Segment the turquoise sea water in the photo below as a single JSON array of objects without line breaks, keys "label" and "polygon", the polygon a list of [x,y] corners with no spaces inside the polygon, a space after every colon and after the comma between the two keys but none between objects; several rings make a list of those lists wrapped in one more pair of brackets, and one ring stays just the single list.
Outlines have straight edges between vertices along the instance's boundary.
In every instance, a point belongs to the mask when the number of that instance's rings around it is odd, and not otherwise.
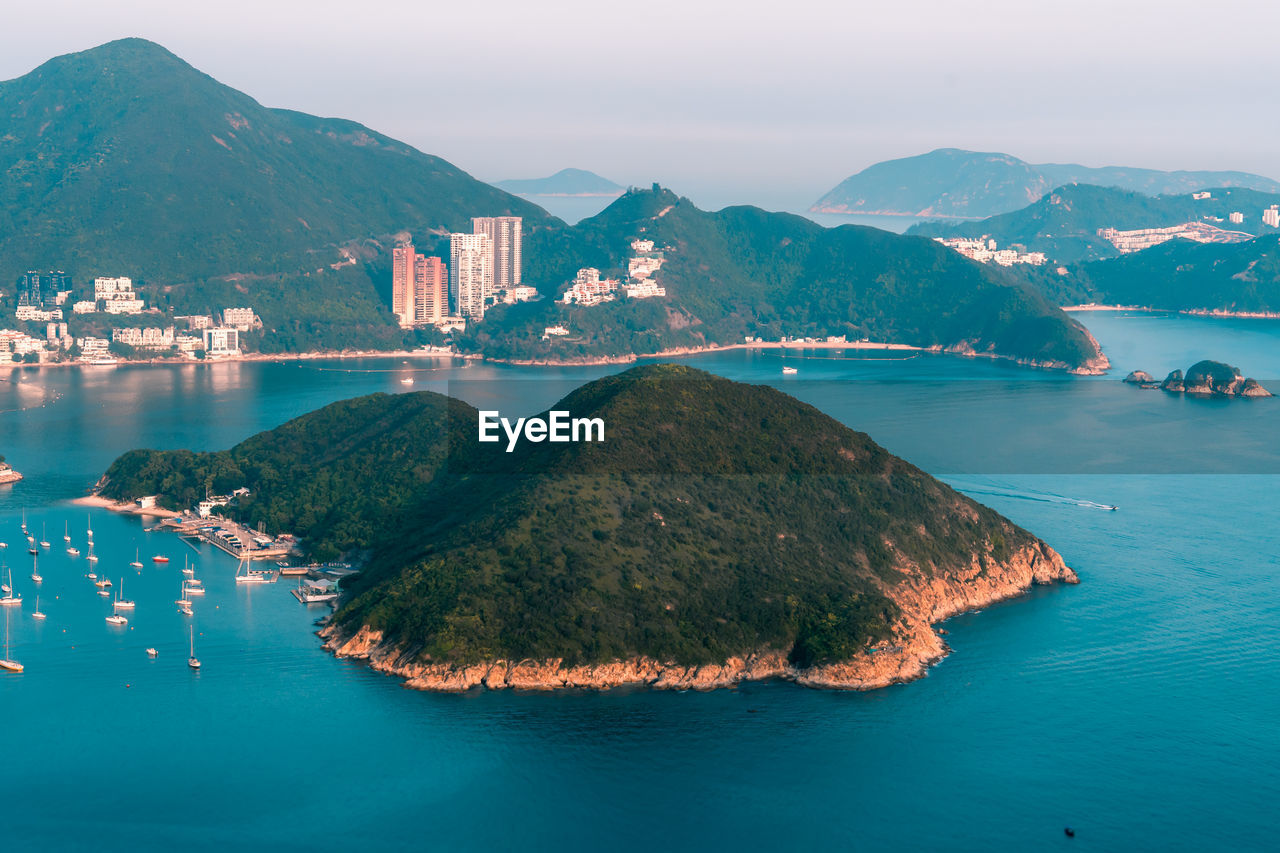
[{"label": "turquoise sea water", "polygon": [[[0,383],[0,449],[28,479],[0,491],[0,540],[25,606],[9,613],[13,652],[27,672],[0,678],[1,850],[344,849],[753,849],[1156,850],[1271,849],[1270,814],[1280,792],[1277,667],[1280,470],[1280,401],[1201,401],[983,361],[886,353],[815,353],[784,379],[780,353],[725,352],[687,361],[731,378],[772,383],[820,407],[1023,524],[1056,547],[1083,578],[1080,586],[1052,588],[946,623],[954,653],[918,682],[864,694],[834,694],[769,683],[710,693],[427,695],[320,652],[312,621],[324,611],[300,607],[285,584],[237,589],[232,560],[144,530],[141,521],[69,505],[121,451],[134,446],[220,448],[324,403],[364,392],[405,390],[398,380],[530,412],[609,368],[521,370],[422,360],[19,371]],[[1122,373],[1139,366],[1157,374],[1207,355],[1227,359],[1265,382],[1280,375],[1280,322],[1083,314]],[[104,624],[110,607],[63,548],[64,523],[82,551],[90,515],[103,570],[139,605],[124,629]],[[209,593],[194,605],[199,674],[186,669],[187,622],[172,605],[186,556],[195,559]],[[30,528],[53,545],[39,557],[41,624],[31,619],[36,590],[19,525],[24,506]],[[127,566],[138,549],[146,565],[139,573]]]}]

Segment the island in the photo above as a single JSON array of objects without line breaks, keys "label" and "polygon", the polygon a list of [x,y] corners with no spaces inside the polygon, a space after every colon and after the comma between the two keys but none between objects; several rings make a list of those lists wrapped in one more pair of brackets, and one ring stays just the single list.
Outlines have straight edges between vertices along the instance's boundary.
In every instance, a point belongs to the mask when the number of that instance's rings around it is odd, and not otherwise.
[{"label": "island", "polygon": [[604,422],[604,441],[503,445],[477,442],[478,410],[435,393],[377,394],[332,404],[221,452],[135,450],[115,461],[102,480],[101,493],[114,501],[152,495],[158,504],[178,508],[205,491],[245,488],[244,499],[223,509],[248,525],[297,532],[301,548],[315,558],[343,556],[362,570],[343,580],[341,603],[321,633],[326,648],[429,690],[649,687],[711,689],[764,678],[823,688],[869,689],[917,678],[949,651],[934,625],[950,616],[1022,594],[1034,584],[1076,583],[1077,576],[1050,545],[814,408],[769,387],[737,383],[680,365],[641,366],[582,385],[549,409]]},{"label": "island", "polygon": [[1257,398],[1274,396],[1254,378],[1244,378],[1238,368],[1218,361],[1202,360],[1187,370],[1185,374],[1179,369],[1172,370],[1162,382],[1158,382],[1152,375],[1142,370],[1134,370],[1122,381],[1144,388],[1153,389],[1158,388],[1167,392],[1200,396],[1243,397]]}]

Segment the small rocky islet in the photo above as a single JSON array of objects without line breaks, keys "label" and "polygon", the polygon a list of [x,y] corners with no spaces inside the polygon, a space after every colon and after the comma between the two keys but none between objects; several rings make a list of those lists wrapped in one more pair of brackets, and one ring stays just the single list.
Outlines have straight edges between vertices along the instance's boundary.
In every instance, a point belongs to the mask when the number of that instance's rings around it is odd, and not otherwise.
[{"label": "small rocky islet", "polygon": [[1274,396],[1255,379],[1243,377],[1239,368],[1220,362],[1202,359],[1185,372],[1175,369],[1162,381],[1158,381],[1150,374],[1142,370],[1133,370],[1123,381],[1143,388],[1158,389],[1168,392],[1201,396],[1232,397],[1269,397]]}]

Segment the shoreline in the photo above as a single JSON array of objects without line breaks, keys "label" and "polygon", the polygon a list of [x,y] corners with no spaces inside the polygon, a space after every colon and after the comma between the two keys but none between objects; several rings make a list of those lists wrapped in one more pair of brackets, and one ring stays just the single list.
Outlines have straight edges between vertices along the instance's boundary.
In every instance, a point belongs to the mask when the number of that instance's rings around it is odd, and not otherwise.
[{"label": "shoreline", "polygon": [[118,502],[107,499],[95,494],[91,494],[71,499],[71,503],[75,505],[104,509],[122,514],[130,514],[140,516],[166,518],[181,517],[181,513],[157,507],[141,508],[132,503]]},{"label": "shoreline", "polygon": [[386,640],[382,632],[364,625],[352,632],[342,632],[332,621],[319,631],[323,648],[338,658],[365,661],[374,671],[403,678],[405,687],[434,692],[458,693],[480,688],[537,691],[576,689],[601,691],[634,685],[657,690],[708,690],[730,688],[747,681],[783,680],[814,689],[865,691],[905,683],[927,675],[928,669],[951,653],[937,626],[951,617],[1022,596],[1036,585],[1080,583],[1077,575],[1052,548],[1038,540],[1021,548],[995,572],[975,556],[971,565],[948,577],[927,577],[921,574],[889,591],[904,613],[893,645],[883,642],[850,660],[801,669],[792,665],[785,650],[759,649],[715,664],[689,665],[658,661],[645,656],[596,664],[565,666],[563,659],[517,660],[498,659],[472,664],[420,663],[413,649]]},{"label": "shoreline", "polygon": [[1188,316],[1230,319],[1280,319],[1280,312],[1256,311],[1230,311],[1223,309],[1183,309],[1159,308],[1148,306],[1085,303],[1081,305],[1061,306],[1060,310],[1067,312],[1119,312],[1124,311],[1157,314],[1173,314]]},{"label": "shoreline", "polygon": [[127,360],[123,359],[109,366],[76,361],[50,362],[31,364],[13,362],[0,364],[0,368],[8,367],[12,370],[24,368],[115,368],[125,366],[206,366],[252,362],[279,363],[300,361],[392,358],[457,358],[469,360],[480,360],[484,356],[452,352],[424,352],[413,350],[345,350],[341,351],[311,351],[300,353],[249,353],[234,357],[207,359],[188,359],[162,358]]}]

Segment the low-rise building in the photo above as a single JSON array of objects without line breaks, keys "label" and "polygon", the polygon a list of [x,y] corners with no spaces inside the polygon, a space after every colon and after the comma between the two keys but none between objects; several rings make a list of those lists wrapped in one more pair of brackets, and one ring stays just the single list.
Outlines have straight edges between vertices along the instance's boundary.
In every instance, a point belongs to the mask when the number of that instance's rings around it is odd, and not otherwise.
[{"label": "low-rise building", "polygon": [[72,310],[74,314],[89,314],[98,312],[96,301],[82,300],[84,301],[78,301],[73,304]]},{"label": "low-rise building", "polygon": [[241,332],[246,332],[261,325],[261,322],[252,309],[247,307],[232,307],[223,310],[223,326],[234,328]]},{"label": "low-rise building", "polygon": [[145,303],[140,299],[113,299],[102,302],[104,312],[113,315],[135,315],[143,312]]},{"label": "low-rise building", "polygon": [[561,337],[569,335],[569,330],[562,325],[555,325],[557,326],[545,327],[544,329],[543,340],[547,340],[551,337]]},{"label": "low-rise building", "polygon": [[539,296],[538,290],[534,287],[524,285],[520,285],[512,288],[505,292],[504,301],[508,303],[525,302],[537,300]]},{"label": "low-rise building", "polygon": [[1021,252],[1011,249],[999,250],[995,240],[984,235],[979,238],[933,238],[938,242],[973,260],[983,263],[993,263],[1003,266],[1018,264],[1043,265],[1047,259],[1043,252]]},{"label": "low-rise building", "polygon": [[632,282],[624,286],[624,291],[629,299],[639,299],[657,297],[666,297],[666,288],[659,285],[655,282],[646,280],[644,281]]},{"label": "low-rise building", "polygon": [[218,357],[237,356],[241,354],[239,346],[239,329],[225,327],[217,327],[203,330],[204,344],[207,356]]},{"label": "low-rise building", "polygon": [[62,309],[58,308],[46,310],[33,305],[19,305],[15,312],[15,318],[20,321],[35,322],[42,322],[61,321],[63,317]]},{"label": "low-rise building", "polygon": [[600,279],[600,271],[595,268],[583,268],[577,271],[574,282],[562,296],[561,301],[565,304],[576,304],[584,307],[614,300],[619,283],[614,279]]},{"label": "low-rise building", "polygon": [[164,329],[156,328],[118,328],[112,330],[112,341],[139,348],[154,349],[168,349],[174,345],[174,327],[170,326]]},{"label": "low-rise building", "polygon": [[176,322],[185,323],[188,329],[195,331],[201,331],[209,328],[213,328],[215,324],[212,317],[208,315],[181,315],[174,318]]}]

